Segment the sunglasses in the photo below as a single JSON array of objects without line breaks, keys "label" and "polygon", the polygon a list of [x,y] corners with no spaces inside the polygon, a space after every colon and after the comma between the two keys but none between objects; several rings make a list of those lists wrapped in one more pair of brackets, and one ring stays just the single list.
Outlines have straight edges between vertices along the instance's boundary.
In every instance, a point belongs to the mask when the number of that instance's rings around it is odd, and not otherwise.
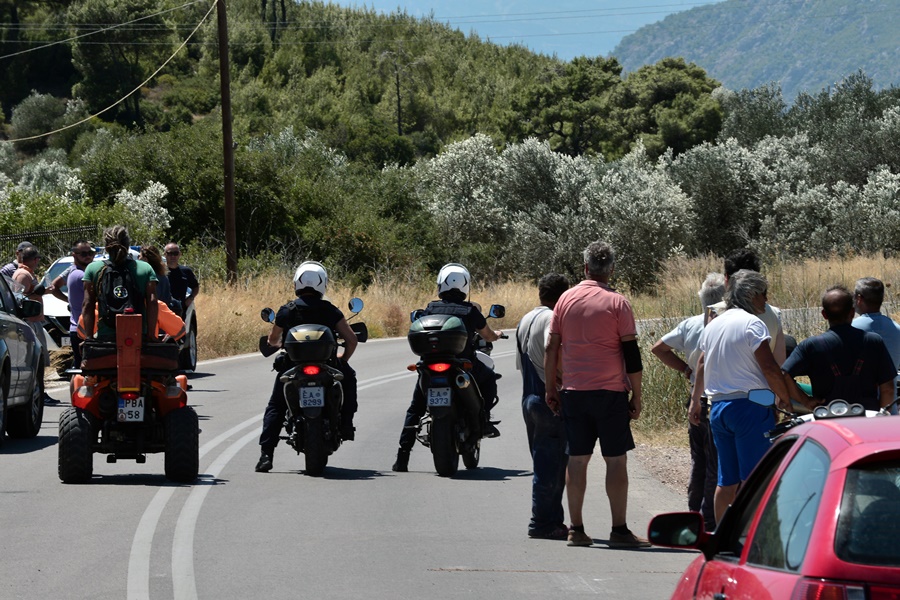
[{"label": "sunglasses", "polygon": [[165,254],[168,255],[176,256],[181,254],[180,251],[166,251]]},{"label": "sunglasses", "polygon": [[96,253],[95,252],[91,250],[92,251],[80,251],[74,252],[75,255],[82,256],[92,256]]}]

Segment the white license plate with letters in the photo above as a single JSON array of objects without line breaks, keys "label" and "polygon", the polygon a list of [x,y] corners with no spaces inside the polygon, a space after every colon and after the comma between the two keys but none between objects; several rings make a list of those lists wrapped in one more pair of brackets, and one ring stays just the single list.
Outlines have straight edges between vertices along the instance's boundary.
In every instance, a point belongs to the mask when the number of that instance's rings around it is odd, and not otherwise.
[{"label": "white license plate with letters", "polygon": [[119,398],[118,403],[118,413],[117,418],[118,422],[142,422],[144,419],[144,404],[145,402],[143,396],[135,399],[129,399]]},{"label": "white license plate with letters", "polygon": [[324,387],[320,386],[313,387],[304,387],[300,388],[300,408],[319,408],[324,407],[325,396],[324,391]]},{"label": "white license plate with letters", "polygon": [[428,388],[428,393],[427,402],[429,407],[441,407],[450,406],[451,402],[451,387],[442,387],[440,388]]}]

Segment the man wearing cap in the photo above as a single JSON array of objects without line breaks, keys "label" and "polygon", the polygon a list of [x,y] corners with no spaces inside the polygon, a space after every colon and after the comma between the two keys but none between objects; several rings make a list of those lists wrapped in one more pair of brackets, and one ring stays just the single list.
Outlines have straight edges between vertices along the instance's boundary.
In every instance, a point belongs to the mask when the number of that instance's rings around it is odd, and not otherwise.
[{"label": "man wearing cap", "polygon": [[[52,285],[49,289],[40,284],[35,272],[41,257],[39,251],[33,246],[28,246],[23,249],[19,255],[18,268],[13,272],[12,280],[21,285],[23,289],[23,293],[28,299],[43,303],[42,296],[52,290]],[[42,347],[43,362],[44,366],[50,366],[49,351],[45,331],[43,327],[43,309],[40,315],[26,319]],[[45,404],[51,404],[59,402],[45,394],[44,400]]]},{"label": "man wearing cap", "polygon": [[33,247],[32,242],[24,241],[17,246],[15,253],[16,257],[14,260],[0,268],[0,274],[11,278],[18,267],[21,259],[21,254],[26,248]]}]

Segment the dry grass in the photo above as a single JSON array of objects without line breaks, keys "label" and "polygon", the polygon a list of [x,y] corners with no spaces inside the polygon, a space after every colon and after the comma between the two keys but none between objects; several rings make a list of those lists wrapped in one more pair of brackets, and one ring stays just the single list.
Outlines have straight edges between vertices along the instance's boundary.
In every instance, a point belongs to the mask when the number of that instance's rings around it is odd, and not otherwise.
[{"label": "dry grass", "polygon": [[[692,259],[675,259],[668,262],[657,293],[630,297],[638,319],[664,318],[641,338],[644,363],[644,414],[636,424],[636,435],[657,438],[662,434],[671,435],[673,442],[682,438],[686,429],[686,412],[683,405],[688,393],[687,381],[677,373],[662,366],[649,351],[651,345],[680,318],[700,312],[697,290],[708,272],[722,270],[721,258],[710,256]],[[200,359],[205,359],[256,351],[258,338],[268,332],[269,326],[260,319],[259,310],[266,306],[276,308],[292,298],[290,279],[282,273],[249,278],[233,288],[217,281],[204,281],[203,292],[198,298]],[[900,260],[877,257],[828,258],[827,259],[771,265],[764,269],[770,284],[769,302],[784,309],[810,309],[806,318],[800,310],[785,320],[787,333],[801,339],[824,330],[824,324],[817,311],[822,293],[828,286],[839,283],[851,288],[859,277],[873,276],[883,280],[887,287],[887,302],[895,307],[895,292],[900,284]],[[401,337],[407,332],[410,311],[423,307],[435,297],[435,287],[431,280],[415,285],[379,280],[362,291],[331,283],[328,297],[346,313],[346,302],[353,296],[360,296],[366,303],[361,319],[366,322],[372,337]],[[513,329],[523,315],[538,303],[536,285],[509,281],[482,287],[474,287],[470,297],[486,311],[490,304],[497,303],[506,306],[506,318],[491,323],[497,328]]]}]

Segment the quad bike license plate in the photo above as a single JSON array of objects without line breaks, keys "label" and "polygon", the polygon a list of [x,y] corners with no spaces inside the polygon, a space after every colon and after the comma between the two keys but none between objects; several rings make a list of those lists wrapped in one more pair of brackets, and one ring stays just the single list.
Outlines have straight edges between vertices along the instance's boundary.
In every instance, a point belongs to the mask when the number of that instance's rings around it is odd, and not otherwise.
[{"label": "quad bike license plate", "polygon": [[451,402],[451,387],[442,387],[440,388],[428,388],[428,395],[427,402],[429,407],[433,407],[450,406]]},{"label": "quad bike license plate", "polygon": [[119,398],[118,403],[118,413],[117,418],[118,422],[142,422],[144,419],[144,398],[140,397],[135,399],[129,399]]},{"label": "quad bike license plate", "polygon": [[304,387],[300,389],[300,408],[320,408],[324,406],[324,387],[320,386],[316,386],[314,387]]}]

